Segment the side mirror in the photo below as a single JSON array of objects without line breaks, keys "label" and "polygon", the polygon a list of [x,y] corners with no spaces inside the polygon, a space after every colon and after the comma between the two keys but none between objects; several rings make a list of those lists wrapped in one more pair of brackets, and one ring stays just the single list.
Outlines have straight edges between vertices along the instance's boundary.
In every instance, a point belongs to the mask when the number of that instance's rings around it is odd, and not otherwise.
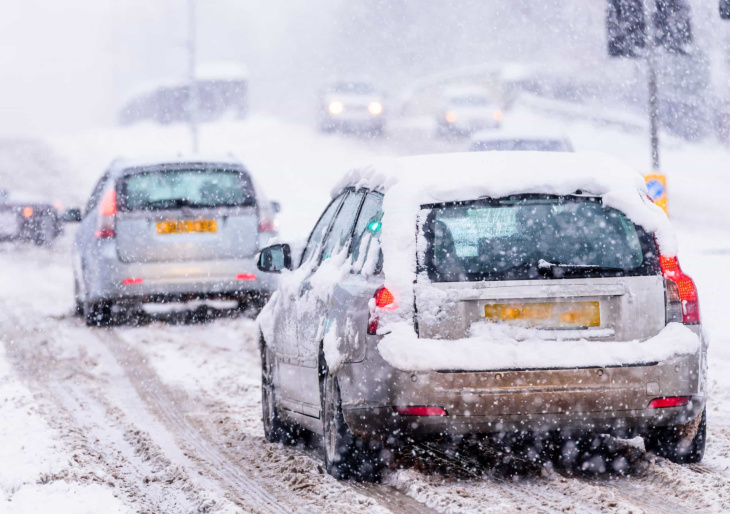
[{"label": "side mirror", "polygon": [[292,265],[291,250],[289,244],[277,244],[265,248],[261,250],[257,264],[257,266],[260,271],[272,273],[279,273],[284,269],[292,270]]},{"label": "side mirror", "polygon": [[274,213],[278,213],[281,212],[281,206],[280,202],[276,201],[271,201],[270,204],[272,209]]},{"label": "side mirror", "polygon": [[66,223],[81,222],[82,218],[81,210],[77,208],[72,208],[65,211],[61,216],[61,220]]}]

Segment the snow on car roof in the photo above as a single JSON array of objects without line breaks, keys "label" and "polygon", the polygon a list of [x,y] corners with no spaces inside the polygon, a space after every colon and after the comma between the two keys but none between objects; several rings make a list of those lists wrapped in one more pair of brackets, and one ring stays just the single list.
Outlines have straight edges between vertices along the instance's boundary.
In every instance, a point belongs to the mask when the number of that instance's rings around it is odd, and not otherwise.
[{"label": "snow on car roof", "polygon": [[443,95],[450,98],[457,97],[482,97],[486,96],[491,97],[490,92],[487,88],[477,85],[460,85],[456,86],[450,86],[443,90]]},{"label": "snow on car roof", "polygon": [[603,203],[624,213],[635,223],[654,235],[663,254],[669,256],[677,255],[676,237],[665,213],[649,199],[643,177],[621,161],[609,155],[595,154],[529,152],[471,152],[382,159],[370,165],[356,168],[348,172],[332,192],[334,196],[347,186],[364,187],[384,193],[381,244],[385,258],[384,267],[387,287],[405,297],[410,294],[416,267],[416,245],[414,229],[422,205],[435,203],[470,200],[485,197],[498,198],[518,194],[539,194],[570,195],[578,192],[601,197]]},{"label": "snow on car roof", "polygon": [[110,167],[114,171],[120,171],[125,169],[134,168],[156,166],[170,164],[191,164],[195,163],[202,164],[215,163],[242,166],[241,160],[232,155],[210,154],[177,154],[176,155],[141,157],[120,157],[114,160]]}]

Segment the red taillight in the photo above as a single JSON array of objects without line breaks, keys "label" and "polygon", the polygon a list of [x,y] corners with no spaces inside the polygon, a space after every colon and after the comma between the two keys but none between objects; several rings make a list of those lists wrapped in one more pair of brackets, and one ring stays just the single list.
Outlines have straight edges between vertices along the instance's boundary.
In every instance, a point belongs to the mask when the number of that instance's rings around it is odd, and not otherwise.
[{"label": "red taillight", "polygon": [[665,408],[682,406],[686,406],[692,398],[689,396],[680,396],[678,397],[671,397],[657,398],[651,401],[648,408]]},{"label": "red taillight", "polygon": [[381,288],[377,290],[374,297],[376,307],[383,308],[394,304],[395,299],[392,293],[385,287],[381,287]]},{"label": "red taillight", "polygon": [[[386,287],[381,287],[376,292],[374,296],[375,303],[375,307],[380,309],[387,308],[395,308],[395,299],[392,293]],[[378,319],[377,315],[371,315],[368,323],[367,334],[374,335],[377,333],[378,325]]]},{"label": "red taillight", "polygon": [[127,278],[122,281],[122,285],[138,285],[143,283],[145,279],[141,278]]},{"label": "red taillight", "polygon": [[426,406],[407,406],[405,407],[394,407],[394,409],[399,415],[408,416],[446,416],[447,412],[442,407]]},{"label": "red taillight", "polygon": [[101,216],[109,216],[117,214],[117,196],[115,190],[108,190],[105,194],[102,199],[100,205],[100,209],[99,211]]},{"label": "red taillight", "polygon": [[244,273],[236,275],[236,279],[240,281],[247,281],[256,280],[257,278],[258,277],[254,274],[250,273]]},{"label": "red taillight", "polygon": [[115,190],[108,190],[104,195],[101,201],[99,209],[99,217],[97,229],[95,233],[96,238],[115,238],[115,221],[117,210],[117,196]]},{"label": "red taillight", "polygon": [[277,232],[277,227],[275,221],[266,219],[260,219],[258,227],[258,231],[266,233],[267,232]]},{"label": "red taillight", "polygon": [[682,322],[686,324],[696,324],[700,323],[700,318],[697,289],[692,279],[681,270],[677,257],[672,257],[660,256],[660,263],[663,277],[676,285],[676,290],[679,296],[678,300],[681,304]]}]

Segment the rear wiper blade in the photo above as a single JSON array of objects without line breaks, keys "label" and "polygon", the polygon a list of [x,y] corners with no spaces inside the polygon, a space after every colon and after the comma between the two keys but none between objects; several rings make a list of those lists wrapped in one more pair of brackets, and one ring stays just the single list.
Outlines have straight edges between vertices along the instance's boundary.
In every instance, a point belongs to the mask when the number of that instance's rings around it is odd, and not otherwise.
[{"label": "rear wiper blade", "polygon": [[555,263],[550,262],[540,258],[537,265],[539,271],[544,274],[550,273],[551,275],[555,275],[555,269],[560,270],[560,272],[567,273],[583,271],[602,271],[615,272],[624,271],[622,268],[608,267],[592,264],[577,264]]}]

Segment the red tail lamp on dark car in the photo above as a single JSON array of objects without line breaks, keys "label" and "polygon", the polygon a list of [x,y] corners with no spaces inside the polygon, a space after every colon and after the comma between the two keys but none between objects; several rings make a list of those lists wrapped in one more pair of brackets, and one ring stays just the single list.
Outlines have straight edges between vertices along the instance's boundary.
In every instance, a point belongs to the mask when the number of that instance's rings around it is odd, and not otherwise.
[{"label": "red tail lamp on dark car", "polygon": [[665,408],[685,406],[690,402],[691,398],[690,396],[680,396],[676,397],[669,397],[657,398],[651,401],[648,408]]},{"label": "red tail lamp on dark car", "polygon": [[394,407],[395,412],[403,416],[446,416],[447,414],[444,408],[436,406],[404,406],[400,407]]}]

